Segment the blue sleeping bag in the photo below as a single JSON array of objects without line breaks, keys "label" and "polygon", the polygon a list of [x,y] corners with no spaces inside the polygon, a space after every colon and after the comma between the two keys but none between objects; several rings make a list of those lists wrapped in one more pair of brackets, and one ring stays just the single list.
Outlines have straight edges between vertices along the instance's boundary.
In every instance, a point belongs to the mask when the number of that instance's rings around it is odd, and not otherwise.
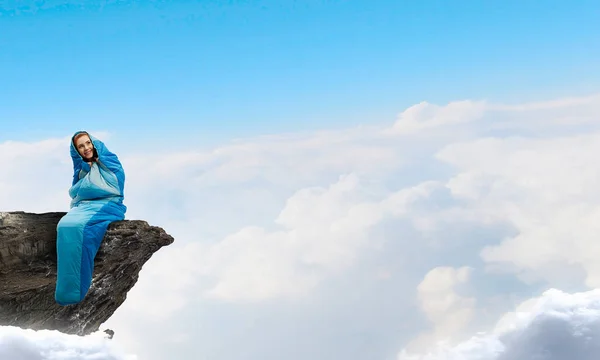
[{"label": "blue sleeping bag", "polygon": [[72,138],[70,152],[73,163],[74,175],[69,194],[71,198],[70,209],[57,225],[57,279],[55,293],[55,299],[58,304],[64,306],[81,302],[86,295],[91,284],[94,267],[94,259],[106,232],[108,225],[112,222],[124,219],[127,208],[123,203],[125,175],[123,168],[117,156],[109,151],[101,141],[88,134],[96,151],[97,159],[91,166],[83,159],[75,147],[73,140],[81,132],[77,132]]}]

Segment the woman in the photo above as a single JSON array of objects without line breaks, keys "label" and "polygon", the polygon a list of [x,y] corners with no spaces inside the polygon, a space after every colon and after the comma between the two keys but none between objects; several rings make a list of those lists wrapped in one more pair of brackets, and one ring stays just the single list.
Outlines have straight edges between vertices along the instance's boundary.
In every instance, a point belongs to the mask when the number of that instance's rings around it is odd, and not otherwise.
[{"label": "woman", "polygon": [[59,222],[57,226],[57,279],[55,297],[57,303],[64,306],[81,302],[90,288],[94,267],[94,259],[110,223],[124,219],[127,207],[123,204],[125,175],[121,164],[117,156],[109,151],[102,142],[84,131],[78,131],[72,138],[70,150],[74,171],[72,185],[69,191],[71,199],[70,210]]}]

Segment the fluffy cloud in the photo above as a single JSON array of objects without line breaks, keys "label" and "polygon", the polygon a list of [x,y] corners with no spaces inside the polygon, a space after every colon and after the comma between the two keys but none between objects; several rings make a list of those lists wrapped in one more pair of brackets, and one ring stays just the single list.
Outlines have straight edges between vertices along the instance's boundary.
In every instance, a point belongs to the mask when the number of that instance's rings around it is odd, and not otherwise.
[{"label": "fluffy cloud", "polygon": [[15,327],[0,326],[0,358],[5,359],[34,360],[91,360],[95,359],[112,360],[137,360],[136,356],[127,354],[118,348],[101,334],[97,333],[84,337],[70,335],[66,335],[56,331],[40,331],[26,330]]},{"label": "fluffy cloud", "polygon": [[[49,211],[58,204],[65,203],[64,194],[68,189],[70,168],[70,158],[68,152],[68,138],[63,139],[53,139],[30,143],[10,141],[0,144],[0,185],[0,202],[3,206],[3,211],[27,209],[37,212]],[[61,180],[66,180],[67,186],[60,186]],[[66,151],[59,151],[66,147]],[[40,177],[41,172],[45,175]]]},{"label": "fluffy cloud", "polygon": [[475,312],[476,298],[461,295],[460,287],[468,283],[472,269],[468,267],[455,268],[449,267],[436,267],[427,273],[423,280],[416,288],[421,309],[433,326],[433,330],[418,337],[409,344],[406,349],[422,349],[440,340],[457,340],[455,336],[460,335],[466,325],[471,322]]},{"label": "fluffy cloud", "polygon": [[575,279],[581,269],[585,272],[585,284],[591,287],[600,287],[600,268],[597,264],[600,249],[593,245],[600,230],[600,192],[596,183],[600,177],[600,166],[595,160],[595,156],[600,150],[600,134],[593,133],[566,137],[560,136],[541,139],[519,138],[495,139],[489,138],[448,146],[438,154],[438,158],[454,166],[459,171],[447,184],[455,197],[465,202],[462,209],[486,218],[507,223],[515,228],[516,235],[482,249],[482,258],[497,268],[514,271],[529,280],[542,279],[549,281]]},{"label": "fluffy cloud", "polygon": [[445,106],[441,106],[424,102],[412,106],[402,112],[390,131],[391,133],[405,135],[442,126],[448,126],[465,123],[477,120],[483,116],[486,109],[486,102],[460,101],[452,102]]},{"label": "fluffy cloud", "polygon": [[530,300],[520,306],[513,312],[507,314],[500,319],[495,329],[487,334],[479,334],[455,346],[439,345],[433,350],[425,354],[418,355],[403,351],[398,356],[399,360],[524,360],[534,359],[555,360],[575,359],[588,360],[600,358],[600,290],[570,294],[553,289],[547,291],[539,298]]},{"label": "fluffy cloud", "polygon": [[349,174],[327,188],[318,187],[301,190],[288,199],[285,207],[275,221],[283,229],[271,232],[255,227],[244,228],[212,247],[205,255],[200,257],[204,274],[216,276],[217,284],[207,293],[228,300],[261,300],[283,295],[302,295],[316,286],[322,277],[343,271],[353,264],[360,253],[375,245],[369,238],[369,229],[389,216],[396,217],[406,215],[414,202],[427,197],[436,186],[428,183],[389,194],[380,199],[372,199],[368,192],[368,187],[361,184],[356,176]]}]

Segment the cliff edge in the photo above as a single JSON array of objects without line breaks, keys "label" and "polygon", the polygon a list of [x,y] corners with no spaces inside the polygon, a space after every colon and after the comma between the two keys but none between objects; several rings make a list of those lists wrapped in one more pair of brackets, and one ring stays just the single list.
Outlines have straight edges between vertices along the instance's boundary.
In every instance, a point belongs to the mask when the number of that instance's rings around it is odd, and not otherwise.
[{"label": "cliff edge", "polygon": [[100,325],[109,319],[118,307],[125,301],[127,293],[137,282],[139,273],[142,267],[157,250],[172,243],[174,239],[161,228],[140,220],[126,220],[114,222],[109,226],[95,260],[95,268],[91,287],[85,299],[79,304],[62,307],[55,303],[54,294],[56,279],[56,225],[65,212],[56,212],[39,214],[22,212],[0,212],[0,325],[39,330],[43,329],[56,330],[69,334],[86,335],[98,330]]}]

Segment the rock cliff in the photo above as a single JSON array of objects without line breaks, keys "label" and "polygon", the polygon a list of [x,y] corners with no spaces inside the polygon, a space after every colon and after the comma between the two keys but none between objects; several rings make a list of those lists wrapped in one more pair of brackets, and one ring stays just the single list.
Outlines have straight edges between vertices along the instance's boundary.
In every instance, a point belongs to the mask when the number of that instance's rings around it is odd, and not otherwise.
[{"label": "rock cliff", "polygon": [[109,226],[95,260],[95,267],[92,285],[85,299],[80,304],[62,307],[54,302],[54,293],[56,277],[56,225],[65,212],[45,213],[41,214],[18,212],[0,212],[0,325],[8,325],[37,330],[44,329],[57,330],[69,334],[86,335],[98,330],[100,325],[105,322],[124,301],[129,290],[136,284],[141,268],[152,255],[162,247],[172,244],[174,239],[161,228],[149,225],[146,221],[128,220],[114,222]]}]

